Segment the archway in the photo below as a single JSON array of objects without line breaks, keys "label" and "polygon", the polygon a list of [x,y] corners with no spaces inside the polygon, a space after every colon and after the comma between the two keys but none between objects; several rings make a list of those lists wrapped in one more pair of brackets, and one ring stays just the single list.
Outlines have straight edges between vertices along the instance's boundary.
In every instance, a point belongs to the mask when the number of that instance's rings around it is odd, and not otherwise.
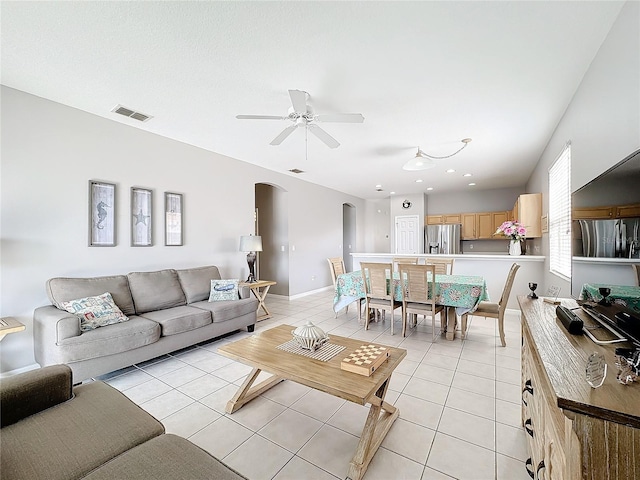
[{"label": "archway", "polygon": [[354,205],[347,203],[343,203],[343,257],[346,270],[350,273],[353,269],[353,260],[351,254],[352,253],[356,243],[356,209]]},{"label": "archway", "polygon": [[278,283],[270,288],[270,293],[286,296],[289,296],[289,263],[288,206],[288,192],[277,185],[262,183],[256,183],[255,188],[256,234],[262,237],[263,251],[259,253],[257,274],[259,279],[272,280]]}]

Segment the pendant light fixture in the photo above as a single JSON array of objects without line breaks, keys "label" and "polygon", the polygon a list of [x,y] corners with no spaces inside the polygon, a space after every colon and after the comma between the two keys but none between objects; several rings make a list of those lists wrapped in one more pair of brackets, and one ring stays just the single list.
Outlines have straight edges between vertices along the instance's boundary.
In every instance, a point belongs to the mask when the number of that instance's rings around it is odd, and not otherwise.
[{"label": "pendant light fixture", "polygon": [[418,147],[418,150],[414,158],[408,161],[403,167],[404,170],[413,171],[430,169],[435,166],[434,160],[446,159],[452,157],[462,151],[472,140],[471,138],[465,138],[460,141],[464,144],[458,150],[449,155],[443,156],[435,156],[427,154]]}]

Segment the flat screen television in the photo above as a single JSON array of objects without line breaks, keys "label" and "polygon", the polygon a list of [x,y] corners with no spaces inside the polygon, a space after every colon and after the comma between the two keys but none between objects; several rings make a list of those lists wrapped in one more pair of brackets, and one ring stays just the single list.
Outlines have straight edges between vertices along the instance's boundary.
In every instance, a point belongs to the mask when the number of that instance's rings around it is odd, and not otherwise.
[{"label": "flat screen television", "polygon": [[614,166],[572,194],[572,275],[571,288],[574,299],[579,297],[583,284],[588,283],[623,285],[636,285],[636,278],[631,264],[635,263],[640,264],[640,216],[636,210],[623,208],[635,204],[640,206],[640,150],[636,150]]}]

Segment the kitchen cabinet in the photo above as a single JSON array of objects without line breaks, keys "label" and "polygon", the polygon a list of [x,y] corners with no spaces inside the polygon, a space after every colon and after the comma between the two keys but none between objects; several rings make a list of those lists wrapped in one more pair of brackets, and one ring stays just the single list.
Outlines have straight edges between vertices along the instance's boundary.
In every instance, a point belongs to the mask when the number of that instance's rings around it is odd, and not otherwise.
[{"label": "kitchen cabinet", "polygon": [[574,220],[581,219],[608,219],[627,218],[640,217],[640,204],[629,204],[627,205],[591,207],[584,207],[574,208],[572,211],[572,217]]},{"label": "kitchen cabinet", "polygon": [[[570,335],[556,319],[555,306],[519,295],[518,300],[522,314],[522,422],[526,432],[529,454],[526,467],[531,478],[559,480],[619,480],[640,479],[640,403],[640,390],[633,385],[623,386],[615,380],[614,345],[598,346],[585,336]],[[610,368],[603,385],[593,390],[585,381],[585,367],[588,356],[594,352],[603,354]],[[573,299],[562,300],[564,307],[573,308],[577,306]]]},{"label": "kitchen cabinet", "polygon": [[497,212],[466,213],[461,214],[462,229],[461,236],[462,240],[489,239],[495,239],[504,240],[503,236],[495,236],[494,233],[501,224],[508,219],[509,212],[505,211]]},{"label": "kitchen cabinet", "polygon": [[533,194],[523,194],[519,196],[514,205],[511,215],[511,220],[514,220],[525,226],[527,231],[526,238],[538,238],[542,236],[541,216],[542,216],[542,193],[535,193]]},{"label": "kitchen cabinet", "polygon": [[424,222],[428,225],[453,224],[461,224],[461,214],[440,214],[438,215],[430,215],[426,216],[426,221]]},{"label": "kitchen cabinet", "polygon": [[476,229],[476,225],[477,213],[462,213],[461,216],[461,225],[462,223],[461,232],[461,240],[472,240],[477,239]]}]

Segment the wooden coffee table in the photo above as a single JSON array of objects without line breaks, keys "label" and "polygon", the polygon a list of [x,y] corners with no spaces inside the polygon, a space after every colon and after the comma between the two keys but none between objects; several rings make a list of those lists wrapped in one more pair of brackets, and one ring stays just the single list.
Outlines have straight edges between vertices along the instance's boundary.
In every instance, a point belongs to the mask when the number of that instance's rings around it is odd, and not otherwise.
[{"label": "wooden coffee table", "polygon": [[[406,350],[397,348],[389,347],[390,357],[369,377],[342,370],[339,364],[347,355],[368,342],[360,340],[331,335],[329,343],[347,347],[329,360],[321,361],[275,348],[292,339],[292,331],[296,328],[289,325],[281,325],[243,339],[220,347],[217,352],[254,368],[232,399],[227,403],[226,412],[230,414],[278,383],[286,379],[361,405],[371,405],[354,457],[350,463],[347,478],[353,480],[358,480],[362,478],[370,462],[399,413],[398,409],[384,401],[392,373],[406,355]],[[274,375],[256,385],[252,385],[262,370]]]}]

